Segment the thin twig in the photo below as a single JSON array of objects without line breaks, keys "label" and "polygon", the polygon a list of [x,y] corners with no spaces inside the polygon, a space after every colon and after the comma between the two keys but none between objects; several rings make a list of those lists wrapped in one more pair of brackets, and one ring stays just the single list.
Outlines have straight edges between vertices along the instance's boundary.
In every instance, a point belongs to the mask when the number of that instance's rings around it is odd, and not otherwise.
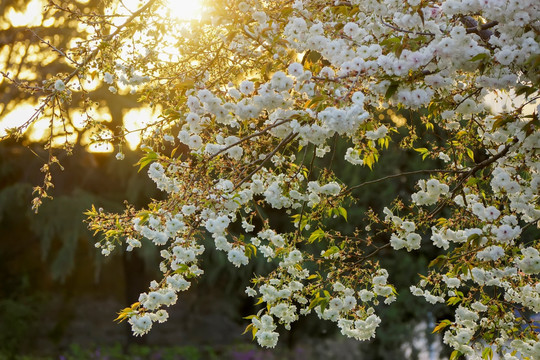
[{"label": "thin twig", "polygon": [[[118,26],[116,30],[105,38],[101,43],[105,43],[111,40],[118,35],[123,28],[132,21],[138,16],[152,6],[158,0],[150,0],[150,1],[133,13],[122,25]],[[63,79],[64,84],[66,84],[97,56],[100,51],[101,47],[97,46],[83,61],[75,70]]]},{"label": "thin twig", "polygon": [[269,153],[257,168],[255,169],[245,177],[234,187],[233,192],[240,187],[243,183],[249,179],[262,168],[267,161],[283,146],[288,143],[295,138],[298,134],[298,133],[291,132],[291,133],[282,140],[276,147],[273,151]]},{"label": "thin twig", "polygon": [[462,175],[458,183],[451,192],[451,195],[446,199],[439,205],[429,214],[427,218],[430,219],[444,208],[449,199],[452,199],[455,195],[462,187],[466,180],[480,170],[490,165],[494,162],[507,154],[510,149],[510,147],[518,141],[516,137],[513,142],[506,145],[504,149],[497,154],[479,163],[473,168]]},{"label": "thin twig", "polygon": [[48,41],[45,40],[39,36],[36,32],[29,28],[28,27],[27,31],[31,32],[34,36],[38,38],[42,43],[51,48],[51,49],[67,59],[72,63],[78,66],[80,66],[80,64],[74,60],[68,55],[63,51],[59,49],[53,45]]},{"label": "thin twig", "polygon": [[376,248],[376,250],[375,250],[369,254],[361,257],[356,263],[358,263],[362,262],[367,259],[373,256],[379,252],[381,250],[390,246],[390,243],[387,243],[381,246]]},{"label": "thin twig", "polygon": [[521,230],[523,231],[529,227],[530,226],[540,221],[540,217],[528,223],[524,226],[523,226]]},{"label": "thin twig", "polygon": [[[297,241],[298,237],[300,236],[302,220],[304,214],[306,203],[305,199],[302,204],[302,208],[300,214],[300,216],[298,222],[298,226],[297,230],[295,234],[294,240]],[[310,166],[308,171],[308,175],[306,180],[309,181],[309,179],[312,173],[314,162],[316,155],[316,147],[314,144],[313,149],[313,154],[312,158],[310,162]],[[306,153],[307,151],[307,146],[306,148]]]},{"label": "thin twig", "polygon": [[395,26],[387,23],[381,18],[381,20],[382,24],[390,28],[400,32],[408,33],[418,35],[434,36],[436,35],[430,32],[417,32],[409,30],[402,29]]},{"label": "thin twig", "polygon": [[211,160],[220,154],[245,141],[254,137],[260,136],[261,135],[267,132],[273,128],[281,125],[291,121],[293,119],[286,119],[270,125],[258,132],[249,135],[244,137],[237,141],[221,149],[217,152],[208,158],[207,161]]},{"label": "thin twig", "polygon": [[457,170],[433,169],[426,169],[424,170],[419,170],[400,173],[399,174],[389,175],[378,179],[367,181],[357,185],[351,187],[343,191],[341,195],[344,195],[350,193],[355,190],[366,185],[376,183],[387,180],[393,178],[405,176],[418,174],[433,173],[460,173],[465,171]]}]

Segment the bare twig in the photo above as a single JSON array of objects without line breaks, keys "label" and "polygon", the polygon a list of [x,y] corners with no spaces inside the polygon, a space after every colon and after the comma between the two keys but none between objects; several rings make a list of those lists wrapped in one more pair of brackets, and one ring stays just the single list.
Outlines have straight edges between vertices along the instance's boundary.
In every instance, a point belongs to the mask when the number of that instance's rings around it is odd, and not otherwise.
[{"label": "bare twig", "polygon": [[381,18],[381,20],[382,24],[394,30],[401,32],[408,33],[416,35],[434,36],[436,35],[430,32],[417,32],[409,30],[399,28],[391,24],[385,22],[383,18]]},{"label": "bare twig", "polygon": [[540,217],[539,217],[523,226],[521,230],[523,231],[532,225],[540,221]]},{"label": "bare twig", "polygon": [[369,254],[361,257],[356,263],[358,263],[362,262],[367,259],[373,256],[379,252],[381,250],[390,246],[390,243],[387,243],[381,246],[376,248],[376,250],[375,250]]},{"label": "bare twig", "polygon": [[76,66],[80,66],[80,64],[73,59],[63,51],[59,49],[50,43],[49,41],[45,40],[39,36],[36,32],[29,28],[28,27],[27,31],[31,32],[34,36],[38,38],[42,43],[49,47],[54,51],[58,53],[60,56],[64,57],[72,63],[76,65]]},{"label": "bare twig", "polygon": [[282,147],[294,139],[298,134],[299,133],[294,133],[292,132],[282,140],[276,147],[276,148],[265,157],[259,166],[246,176],[234,187],[233,191],[239,188],[243,183],[249,179],[262,168],[267,161]]},{"label": "bare twig", "polygon": [[244,137],[237,141],[221,149],[217,152],[208,158],[208,162],[214,158],[220,154],[245,141],[254,137],[260,136],[261,135],[267,132],[273,128],[281,125],[291,121],[293,119],[284,119],[286,120],[279,121],[275,123],[268,126],[262,130]]},{"label": "bare twig", "polygon": [[[124,27],[145,11],[149,9],[158,0],[150,0],[143,6],[133,13],[123,24],[119,25],[115,31],[103,39],[102,43],[108,42],[118,35]],[[64,84],[66,84],[97,56],[100,51],[101,47],[97,46],[83,61],[75,70],[63,79]]]},{"label": "bare twig", "polygon": [[457,170],[435,169],[427,169],[423,170],[419,170],[400,173],[398,174],[390,175],[377,179],[364,182],[344,190],[340,195],[344,195],[350,193],[355,190],[359,188],[367,185],[376,183],[384,181],[393,178],[405,176],[418,174],[437,173],[459,173],[465,171]]},{"label": "bare twig", "polygon": [[470,170],[463,174],[459,180],[459,181],[452,191],[450,196],[439,204],[427,217],[429,219],[438,213],[447,205],[448,199],[452,199],[455,195],[463,186],[466,180],[480,170],[490,165],[499,159],[507,154],[511,146],[515,144],[519,140],[515,139],[512,143],[506,145],[504,149],[497,154],[479,163]]}]

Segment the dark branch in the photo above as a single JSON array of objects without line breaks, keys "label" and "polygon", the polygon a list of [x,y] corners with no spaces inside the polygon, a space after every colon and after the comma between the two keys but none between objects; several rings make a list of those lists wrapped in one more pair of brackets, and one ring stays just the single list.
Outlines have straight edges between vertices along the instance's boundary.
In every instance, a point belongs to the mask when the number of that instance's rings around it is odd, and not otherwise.
[{"label": "dark branch", "polygon": [[466,26],[466,33],[474,33],[479,35],[484,41],[488,41],[494,32],[489,29],[499,24],[497,21],[492,21],[482,25],[478,25],[478,23],[475,19],[470,16],[462,16],[460,19],[461,23]]},{"label": "dark branch", "polygon": [[341,195],[344,195],[350,193],[355,190],[366,185],[372,184],[384,181],[393,178],[405,176],[418,174],[437,173],[460,173],[465,171],[460,170],[456,170],[434,169],[424,169],[426,170],[421,170],[399,173],[400,174],[389,175],[378,179],[367,181],[351,187],[343,191]]}]

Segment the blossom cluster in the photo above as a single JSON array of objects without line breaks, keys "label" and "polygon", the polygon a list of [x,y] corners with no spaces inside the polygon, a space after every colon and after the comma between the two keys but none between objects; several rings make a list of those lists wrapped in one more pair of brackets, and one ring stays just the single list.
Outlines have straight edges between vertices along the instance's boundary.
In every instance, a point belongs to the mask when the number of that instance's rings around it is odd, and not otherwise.
[{"label": "blossom cluster", "polygon": [[[258,255],[275,267],[267,277],[255,277],[245,292],[266,306],[250,317],[253,334],[261,346],[276,347],[279,325],[287,329],[303,315],[314,312],[319,318],[335,322],[344,335],[363,341],[373,338],[381,320],[375,311],[381,297],[390,305],[398,295],[388,280],[389,274],[370,258],[384,248],[411,252],[430,242],[442,252],[411,292],[431,303],[455,306],[455,318],[442,323],[443,340],[459,354],[473,356],[489,345],[520,352],[524,357],[538,358],[539,334],[523,326],[528,321],[515,313],[540,312],[539,241],[530,230],[539,226],[540,153],[539,109],[526,110],[538,97],[537,65],[540,49],[537,27],[540,7],[534,0],[461,1],[384,0],[336,2],[296,0],[284,8],[274,1],[230,0],[208,5],[200,34],[182,39],[199,51],[198,41],[209,41],[208,51],[216,58],[187,54],[182,76],[172,64],[144,68],[121,63],[102,75],[107,85],[119,81],[148,85],[146,96],[166,108],[167,126],[146,139],[141,165],[166,197],[145,209],[129,213],[129,221],[120,221],[128,252],[142,246],[147,239],[160,249],[163,279],[152,283],[148,292],[141,294],[138,304],[125,313],[136,335],[145,334],[155,322],[166,321],[166,307],[177,302],[177,293],[190,287],[190,279],[204,274],[198,259],[205,250],[199,240],[210,237],[216,249],[224,252],[232,266],[242,268]],[[373,166],[385,156],[384,151],[399,137],[403,146],[444,167],[403,173],[420,176],[416,191],[383,208],[384,221],[372,214],[368,225],[355,223],[355,241],[330,229],[340,217],[347,221],[346,209],[353,192],[360,187],[399,176],[393,175],[356,185],[343,183],[327,163],[344,160],[352,166]],[[417,114],[423,126],[407,119],[401,128],[384,115],[389,108]],[[502,92],[529,96],[496,110],[488,99]],[[277,228],[260,210],[280,211],[290,218],[290,230]],[[111,235],[100,245],[105,255],[113,251],[119,240]],[[94,229],[106,230],[107,216],[95,213]],[[181,155],[168,155],[165,149],[178,141]],[[165,91],[162,85],[165,78],[173,85]],[[380,248],[373,241],[384,241]]]}]

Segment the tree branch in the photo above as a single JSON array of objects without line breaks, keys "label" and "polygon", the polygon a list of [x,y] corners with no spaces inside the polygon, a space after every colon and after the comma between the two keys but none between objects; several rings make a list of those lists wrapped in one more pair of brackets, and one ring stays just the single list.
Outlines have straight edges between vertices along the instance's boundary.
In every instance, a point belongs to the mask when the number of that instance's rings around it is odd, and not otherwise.
[{"label": "tree branch", "polygon": [[273,151],[268,154],[263,160],[260,165],[245,177],[234,187],[233,191],[237,189],[246,181],[250,178],[261,169],[268,160],[282,147],[288,143],[295,138],[298,134],[299,133],[294,133],[292,132],[280,142]]},{"label": "tree branch", "polygon": [[[149,8],[157,2],[157,0],[150,0],[150,1],[133,13],[123,24],[118,26],[116,30],[105,38],[101,43],[109,41],[119,34],[122,29]],[[83,61],[73,72],[63,79],[63,82],[66,84],[86,66],[91,61],[96,57],[100,50],[100,46],[97,46]]]},{"label": "tree branch", "polygon": [[507,154],[511,146],[515,144],[519,140],[516,138],[514,138],[513,142],[506,145],[504,149],[497,154],[479,163],[474,167],[470,170],[462,175],[458,183],[451,192],[451,196],[441,202],[442,203],[427,216],[428,220],[438,213],[447,205],[448,199],[452,199],[455,195],[462,187],[466,180],[480,170],[490,165],[499,159]]},{"label": "tree branch", "polygon": [[476,20],[470,16],[462,16],[460,19],[461,23],[466,26],[466,33],[474,33],[479,35],[484,41],[488,41],[494,33],[489,29],[497,25],[498,25],[498,21],[491,21],[485,24],[479,26]]},{"label": "tree branch", "polygon": [[281,125],[291,121],[293,119],[286,119],[270,125],[260,131],[244,137],[237,141],[221,149],[217,152],[208,158],[207,161],[211,160],[220,154],[241,143],[247,140],[261,135],[267,132],[273,128]]},{"label": "tree branch", "polygon": [[382,24],[394,30],[401,32],[418,35],[433,36],[435,36],[436,35],[430,32],[417,32],[409,30],[402,29],[395,26],[391,24],[385,22],[383,18],[381,16],[381,20]]},{"label": "tree branch", "polygon": [[351,187],[343,191],[340,195],[345,195],[363,186],[380,182],[393,178],[405,176],[418,174],[435,173],[459,173],[465,171],[456,170],[434,169],[424,169],[426,170],[421,170],[399,173],[400,174],[389,175],[378,179],[367,181]]}]

